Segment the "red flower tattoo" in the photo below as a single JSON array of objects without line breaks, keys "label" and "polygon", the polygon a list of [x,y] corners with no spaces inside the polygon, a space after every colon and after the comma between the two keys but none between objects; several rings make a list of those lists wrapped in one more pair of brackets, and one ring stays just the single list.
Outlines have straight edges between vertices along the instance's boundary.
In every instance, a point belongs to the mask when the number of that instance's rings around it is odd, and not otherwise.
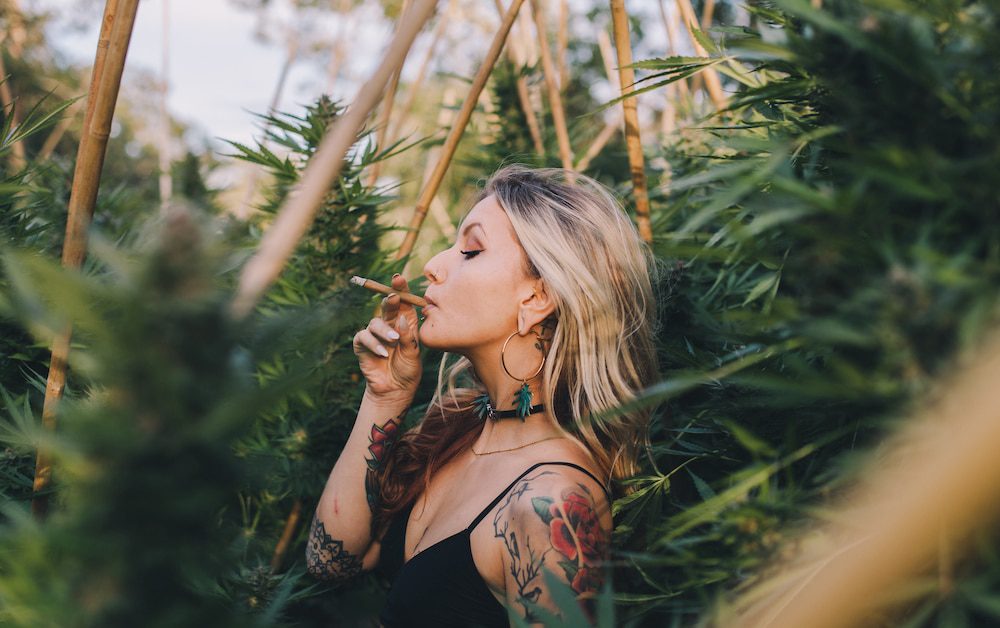
[{"label": "red flower tattoo", "polygon": [[370,457],[366,459],[367,469],[365,477],[366,496],[370,509],[374,512],[379,502],[379,484],[377,475],[385,461],[389,451],[396,442],[403,414],[399,418],[387,420],[382,426],[373,423],[369,437],[370,443],[368,447]]},{"label": "red flower tattoo", "polygon": [[560,501],[547,497],[533,497],[532,502],[535,512],[548,525],[552,547],[566,558],[558,563],[563,569],[573,589],[577,594],[596,593],[600,588],[603,581],[603,573],[598,564],[605,558],[608,546],[608,535],[601,525],[600,519],[586,490],[587,496],[572,489],[563,493]]},{"label": "red flower tattoo", "polygon": [[574,492],[566,496],[561,503],[554,503],[549,506],[551,540],[554,547],[570,560],[577,560],[581,551],[583,555],[582,562],[591,563],[600,559],[604,550],[604,537],[598,516],[587,499]]},{"label": "red flower tattoo", "polygon": [[368,450],[372,457],[367,460],[369,467],[373,469],[378,469],[384,459],[385,453],[395,443],[399,427],[399,424],[394,420],[390,420],[381,427],[375,424],[372,425],[370,436],[370,443]]}]

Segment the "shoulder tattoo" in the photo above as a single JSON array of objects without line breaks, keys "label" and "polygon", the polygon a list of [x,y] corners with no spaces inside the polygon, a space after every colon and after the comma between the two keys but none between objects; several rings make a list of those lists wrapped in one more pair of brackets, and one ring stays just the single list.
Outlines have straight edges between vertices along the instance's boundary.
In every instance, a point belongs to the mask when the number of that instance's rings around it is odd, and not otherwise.
[{"label": "shoulder tattoo", "polygon": [[557,496],[540,489],[538,479],[555,473],[543,472],[520,481],[509,494],[493,520],[495,538],[502,539],[509,564],[509,582],[516,588],[507,595],[522,608],[526,621],[538,621],[533,609],[545,594],[544,579],[540,577],[543,569],[549,569],[567,583],[583,602],[595,596],[603,583],[603,564],[608,555],[610,532],[604,527],[592,493],[585,485],[577,483],[560,490]]}]

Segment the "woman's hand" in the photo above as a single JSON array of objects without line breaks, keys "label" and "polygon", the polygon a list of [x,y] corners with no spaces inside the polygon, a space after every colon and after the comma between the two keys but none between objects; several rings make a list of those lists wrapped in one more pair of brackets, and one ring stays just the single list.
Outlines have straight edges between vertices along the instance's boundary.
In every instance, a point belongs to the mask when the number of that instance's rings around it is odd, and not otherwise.
[{"label": "woman's hand", "polygon": [[[373,400],[408,404],[415,394],[422,374],[418,335],[417,314],[413,305],[401,302],[399,295],[390,295],[382,300],[382,318],[373,318],[366,328],[356,333],[353,342],[353,350],[358,357],[361,371],[367,382],[366,395]],[[395,274],[391,282],[392,288],[401,292],[408,291],[408,283],[401,275]]]}]

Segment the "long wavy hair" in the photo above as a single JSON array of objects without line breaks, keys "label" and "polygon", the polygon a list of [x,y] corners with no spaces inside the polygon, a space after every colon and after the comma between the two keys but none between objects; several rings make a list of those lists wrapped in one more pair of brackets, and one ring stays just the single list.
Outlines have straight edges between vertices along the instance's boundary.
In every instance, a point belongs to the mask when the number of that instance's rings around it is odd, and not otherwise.
[{"label": "long wavy hair", "polygon": [[[658,328],[653,289],[659,274],[654,256],[617,200],[604,186],[588,177],[560,169],[532,169],[516,165],[504,167],[487,180],[478,200],[493,194],[509,218],[525,254],[523,267],[528,276],[543,280],[557,307],[543,325],[551,336],[544,371],[543,401],[563,427],[583,442],[614,495],[627,492],[618,481],[638,473],[638,458],[648,444],[649,407],[614,413],[659,377],[654,341]],[[379,472],[380,505],[374,514],[373,527],[378,532],[425,489],[433,473],[473,443],[483,427],[474,410],[471,400],[486,391],[476,379],[470,360],[461,356],[449,366],[453,356],[445,353],[440,364],[436,389],[422,422],[399,439]]]}]

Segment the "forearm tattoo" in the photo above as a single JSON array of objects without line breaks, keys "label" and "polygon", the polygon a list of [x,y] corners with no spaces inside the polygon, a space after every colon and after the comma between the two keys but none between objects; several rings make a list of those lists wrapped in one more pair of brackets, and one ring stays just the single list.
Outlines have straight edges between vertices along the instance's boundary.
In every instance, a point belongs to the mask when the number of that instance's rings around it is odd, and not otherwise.
[{"label": "forearm tattoo", "polygon": [[389,420],[382,425],[373,424],[369,437],[370,443],[368,447],[369,456],[366,460],[367,467],[365,479],[365,487],[367,500],[370,510],[374,511],[378,507],[379,497],[379,490],[378,473],[383,465],[390,451],[396,442],[398,437],[399,427],[406,410],[397,417]]},{"label": "forearm tattoo", "polygon": [[317,513],[312,520],[307,549],[307,567],[309,572],[319,579],[328,580],[334,579],[345,580],[355,576],[362,571],[362,562],[360,558],[346,551],[343,546],[343,541],[333,539],[327,532]]},{"label": "forearm tattoo", "polygon": [[[583,483],[564,489],[558,499],[545,495],[533,494],[531,482],[551,472],[545,472],[521,481],[512,491],[493,519],[495,536],[502,539],[510,559],[510,575],[516,587],[515,601],[523,608],[526,622],[539,621],[532,611],[543,594],[541,572],[547,561],[556,565],[587,611],[591,610],[587,605],[600,589],[603,579],[601,564],[606,558],[610,540],[608,531],[602,526],[592,493]],[[531,511],[545,527],[545,536],[523,534],[520,540],[510,525],[515,507],[526,497],[530,497]]]}]

